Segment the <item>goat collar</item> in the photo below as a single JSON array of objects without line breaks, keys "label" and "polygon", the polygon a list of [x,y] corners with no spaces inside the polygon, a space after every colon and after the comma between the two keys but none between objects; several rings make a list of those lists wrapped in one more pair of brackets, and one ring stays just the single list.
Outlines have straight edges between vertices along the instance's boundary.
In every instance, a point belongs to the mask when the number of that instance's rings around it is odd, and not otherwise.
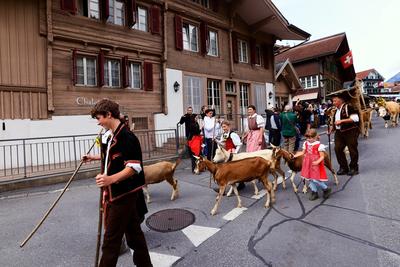
[{"label": "goat collar", "polygon": [[232,161],[233,157],[233,153],[230,153],[228,160],[228,162]]}]

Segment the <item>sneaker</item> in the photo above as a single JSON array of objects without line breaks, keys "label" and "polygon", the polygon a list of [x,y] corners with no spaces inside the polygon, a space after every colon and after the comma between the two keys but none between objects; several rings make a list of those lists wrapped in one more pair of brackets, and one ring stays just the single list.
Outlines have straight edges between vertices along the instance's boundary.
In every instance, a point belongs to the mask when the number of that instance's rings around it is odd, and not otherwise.
[{"label": "sneaker", "polygon": [[309,198],[310,201],[313,201],[319,198],[318,193],[319,192],[314,192],[312,190]]},{"label": "sneaker", "polygon": [[324,190],[323,191],[323,197],[324,199],[328,199],[330,195],[332,190],[330,189],[332,188],[328,188]]}]

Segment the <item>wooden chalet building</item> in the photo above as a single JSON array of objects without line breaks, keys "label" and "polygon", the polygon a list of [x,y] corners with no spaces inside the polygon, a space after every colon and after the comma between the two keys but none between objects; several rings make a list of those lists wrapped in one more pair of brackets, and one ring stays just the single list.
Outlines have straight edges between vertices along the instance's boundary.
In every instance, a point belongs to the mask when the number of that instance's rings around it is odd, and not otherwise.
[{"label": "wooden chalet building", "polygon": [[215,108],[217,113],[225,115],[236,123],[234,114],[247,114],[247,108],[248,104],[254,104],[260,113],[264,113],[269,95],[274,99],[275,70],[273,48],[277,39],[306,40],[310,35],[289,23],[270,0],[242,0],[234,1],[222,0],[218,1],[208,0],[169,0],[165,17],[166,21],[167,33],[165,42],[167,49],[166,92],[167,114],[156,114],[155,119],[156,129],[170,128],[174,127],[188,106],[192,106],[195,113],[200,111],[201,106],[206,105]]},{"label": "wooden chalet building", "polygon": [[301,100],[306,100],[312,102],[325,102],[325,96],[330,93],[336,90],[342,89],[345,81],[352,81],[356,78],[354,66],[344,69],[340,61],[340,57],[344,55],[350,50],[345,32],[338,34],[307,42],[295,47],[291,47],[281,48],[279,53],[276,57],[276,63],[283,62],[289,59],[297,73],[304,89],[298,91],[292,101]]},{"label": "wooden chalet building", "polygon": [[274,90],[275,77],[273,47],[277,39],[305,40],[310,35],[290,24],[269,0],[117,0],[20,0],[10,1],[0,0],[0,119],[3,125],[0,131],[0,139],[83,134],[97,132],[96,121],[87,116],[91,108],[101,98],[108,98],[118,101],[123,112],[135,123],[137,129],[162,129],[174,127],[187,106],[192,106],[197,113],[202,105],[214,106],[218,113],[243,113],[247,104],[255,104],[262,112],[266,106],[266,96]]},{"label": "wooden chalet building", "polygon": [[362,80],[364,93],[369,94],[377,94],[386,92],[390,92],[386,89],[384,87],[383,80],[384,82],[384,77],[378,73],[375,69],[370,69],[356,73],[356,78]]},{"label": "wooden chalet building", "polygon": [[288,59],[284,62],[278,63],[275,67],[276,71],[275,92],[275,99],[272,94],[268,96],[268,100],[267,104],[270,106],[274,106],[282,110],[286,104],[292,103],[293,96],[299,91],[303,90],[303,88],[296,71],[290,61]]}]

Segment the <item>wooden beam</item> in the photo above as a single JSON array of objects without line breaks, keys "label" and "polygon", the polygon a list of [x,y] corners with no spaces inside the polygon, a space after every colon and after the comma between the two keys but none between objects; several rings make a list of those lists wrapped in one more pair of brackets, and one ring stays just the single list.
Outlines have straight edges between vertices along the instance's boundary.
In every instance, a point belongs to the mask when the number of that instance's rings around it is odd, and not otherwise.
[{"label": "wooden beam", "polygon": [[263,19],[262,19],[255,23],[251,24],[249,28],[250,28],[252,34],[253,34],[257,32],[264,26],[268,24],[276,18],[275,15],[272,15],[267,17]]}]

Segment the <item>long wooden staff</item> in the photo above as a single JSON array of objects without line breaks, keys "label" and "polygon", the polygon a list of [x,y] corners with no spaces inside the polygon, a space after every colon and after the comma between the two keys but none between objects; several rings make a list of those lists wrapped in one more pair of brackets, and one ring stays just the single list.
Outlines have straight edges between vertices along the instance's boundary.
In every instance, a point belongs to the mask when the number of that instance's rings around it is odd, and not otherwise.
[{"label": "long wooden staff", "polygon": [[[72,175],[62,191],[58,197],[53,203],[49,209],[43,217],[36,226],[27,237],[20,245],[21,248],[26,244],[39,228],[45,220],[56,205],[60,199],[66,191],[69,186],[75,177],[77,173],[82,165],[84,161],[82,158],[79,164]],[[93,142],[93,143],[89,149],[86,154],[89,154],[90,152],[93,148],[96,143],[97,142]],[[101,134],[102,130],[101,130],[98,135],[99,137]]]},{"label": "long wooden staff", "polygon": [[[216,117],[214,117],[213,135],[212,139],[211,150],[211,156],[213,156],[214,144],[215,133],[216,121]],[[211,181],[212,175],[210,171],[209,184],[209,188],[211,188]]]},{"label": "long wooden staff", "polygon": [[[97,241],[96,246],[95,263],[94,267],[98,267],[99,261],[100,250],[103,221],[103,216],[104,212],[103,205],[103,187],[100,188],[99,203],[99,213],[98,222]],[[104,156],[104,154],[102,142],[100,142],[100,146],[101,154],[100,152],[101,160],[101,173],[103,174],[105,170],[104,161],[103,162]]]}]

